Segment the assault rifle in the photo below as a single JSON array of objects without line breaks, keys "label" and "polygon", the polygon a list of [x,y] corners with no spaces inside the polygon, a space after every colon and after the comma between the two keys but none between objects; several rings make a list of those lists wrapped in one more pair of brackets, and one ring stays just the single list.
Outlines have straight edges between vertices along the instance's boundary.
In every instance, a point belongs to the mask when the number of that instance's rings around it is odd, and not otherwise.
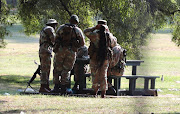
[{"label": "assault rifle", "polygon": [[24,93],[29,86],[34,90],[36,89],[33,89],[33,88],[30,84],[33,82],[36,77],[36,76],[38,73],[40,77],[41,72],[40,65],[39,65],[34,61],[36,65],[37,64],[38,66],[37,70],[36,70],[31,78],[27,83],[27,86],[25,90],[24,89]]}]

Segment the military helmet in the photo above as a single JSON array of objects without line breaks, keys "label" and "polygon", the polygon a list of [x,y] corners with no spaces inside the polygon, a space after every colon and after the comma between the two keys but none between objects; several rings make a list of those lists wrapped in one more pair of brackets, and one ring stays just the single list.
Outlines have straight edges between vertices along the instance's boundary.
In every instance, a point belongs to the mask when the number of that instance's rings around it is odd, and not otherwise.
[{"label": "military helmet", "polygon": [[49,19],[47,23],[46,24],[46,25],[57,24],[59,23],[54,19]]},{"label": "military helmet", "polygon": [[98,24],[103,24],[107,25],[107,21],[105,20],[98,20]]},{"label": "military helmet", "polygon": [[79,23],[79,19],[78,16],[73,14],[70,18],[70,20],[74,20],[78,23]]}]

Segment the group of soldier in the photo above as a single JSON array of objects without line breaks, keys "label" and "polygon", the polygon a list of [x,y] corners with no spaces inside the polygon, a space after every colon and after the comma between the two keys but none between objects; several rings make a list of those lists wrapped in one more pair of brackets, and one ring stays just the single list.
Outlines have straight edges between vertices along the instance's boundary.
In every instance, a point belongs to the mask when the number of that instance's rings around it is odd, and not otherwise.
[{"label": "group of soldier", "polygon": [[[117,39],[110,32],[108,28],[106,20],[99,20],[95,27],[88,28],[83,31],[78,27],[79,19],[77,15],[72,15],[69,20],[69,24],[64,24],[59,26],[55,33],[56,26],[57,28],[58,22],[54,19],[49,19],[46,24],[47,26],[42,29],[40,33],[40,37],[39,44],[40,42],[39,54],[41,69],[41,85],[39,91],[41,93],[56,93],[67,94],[73,91],[68,91],[70,78],[70,73],[74,66],[75,73],[77,71],[76,67],[79,66],[75,64],[76,58],[77,56],[83,57],[82,53],[79,52],[88,48],[85,45],[85,38],[84,33],[90,40],[90,45],[87,51],[84,52],[86,57],[88,53],[90,57],[90,67],[92,78],[92,87],[93,91],[92,94],[97,95],[98,90],[102,91],[101,92],[101,97],[104,98],[108,88],[107,75],[111,75],[113,68],[122,58],[124,52],[121,47],[117,43]],[[54,88],[51,90],[49,87],[49,78],[51,63],[52,52],[54,52],[53,65],[54,69],[53,70],[53,78]],[[76,76],[74,81],[78,81],[80,77]],[[119,63],[123,66],[125,64],[122,62]]]}]

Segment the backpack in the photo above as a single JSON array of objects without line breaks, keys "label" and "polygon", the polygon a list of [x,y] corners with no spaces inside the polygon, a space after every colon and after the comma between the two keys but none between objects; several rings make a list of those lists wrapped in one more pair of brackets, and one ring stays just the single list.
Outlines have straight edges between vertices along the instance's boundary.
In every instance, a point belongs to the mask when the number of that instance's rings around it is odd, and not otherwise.
[{"label": "backpack", "polygon": [[108,76],[114,75],[118,76],[122,76],[124,73],[124,71],[126,63],[126,49],[124,49],[119,45],[116,46],[112,48],[113,52],[113,56],[111,61],[110,62],[108,70]]},{"label": "backpack", "polygon": [[69,25],[70,24],[65,24],[63,29],[62,36],[62,40],[63,44],[61,45],[66,46],[67,44],[67,46],[71,45],[69,43],[71,42],[71,38],[73,34],[73,26]]},{"label": "backpack", "polygon": [[63,47],[71,47],[73,51],[77,52],[77,49],[80,47],[79,42],[75,29],[75,25],[69,24],[65,24],[63,30],[61,31],[63,31],[61,35],[61,38],[58,38],[56,42],[55,40],[55,45],[54,52],[56,52],[60,45]]}]

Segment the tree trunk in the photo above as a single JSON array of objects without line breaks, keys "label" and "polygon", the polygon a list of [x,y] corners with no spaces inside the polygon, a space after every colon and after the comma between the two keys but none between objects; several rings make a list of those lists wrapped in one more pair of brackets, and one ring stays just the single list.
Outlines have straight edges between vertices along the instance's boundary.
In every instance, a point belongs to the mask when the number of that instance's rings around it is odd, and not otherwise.
[{"label": "tree trunk", "polygon": [[1,0],[0,1],[0,15],[1,13]]},{"label": "tree trunk", "polygon": [[73,14],[71,13],[63,2],[64,1],[60,0],[61,3],[64,8],[68,13],[70,16]]}]

